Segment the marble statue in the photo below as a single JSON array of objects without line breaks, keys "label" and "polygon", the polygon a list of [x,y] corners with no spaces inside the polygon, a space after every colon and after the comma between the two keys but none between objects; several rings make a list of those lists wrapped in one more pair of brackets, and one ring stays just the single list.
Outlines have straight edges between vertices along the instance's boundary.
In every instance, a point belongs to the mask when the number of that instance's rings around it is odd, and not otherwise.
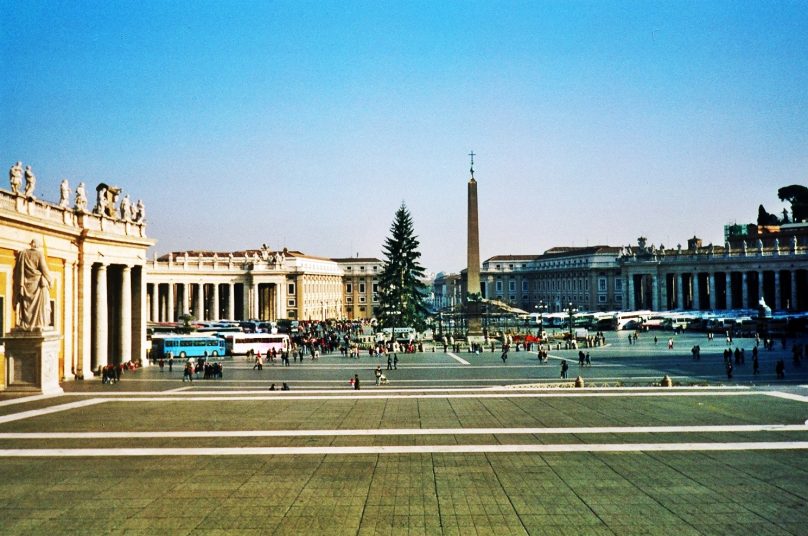
[{"label": "marble statue", "polygon": [[37,240],[32,240],[28,249],[20,251],[17,255],[14,276],[14,305],[17,311],[17,328],[26,331],[38,330],[47,327],[50,322],[50,301],[49,290],[51,279],[45,256],[38,248]]},{"label": "marble statue", "polygon": [[24,196],[28,198],[34,198],[33,193],[35,188],[36,182],[36,177],[34,174],[30,165],[25,167],[25,174],[24,172],[26,182],[25,187]]},{"label": "marble statue", "polygon": [[22,167],[22,163],[18,161],[10,168],[9,173],[9,177],[11,189],[14,195],[21,195],[21,190],[23,171]]},{"label": "marble statue", "polygon": [[102,216],[107,214],[107,204],[108,203],[107,196],[107,189],[104,187],[97,189],[97,197],[96,206],[94,211]]},{"label": "marble statue", "polygon": [[87,205],[87,200],[84,182],[80,182],[76,189],[75,204],[75,209],[79,212],[85,212]]},{"label": "marble statue", "polygon": [[65,208],[69,207],[69,200],[71,191],[69,186],[68,179],[63,179],[60,184],[60,197],[59,206]]},{"label": "marble statue", "polygon": [[142,223],[145,221],[145,206],[142,200],[138,200],[136,206],[134,218],[135,222]]},{"label": "marble statue", "polygon": [[121,219],[128,221],[132,220],[131,209],[131,204],[128,193],[123,198],[120,203],[120,213]]}]

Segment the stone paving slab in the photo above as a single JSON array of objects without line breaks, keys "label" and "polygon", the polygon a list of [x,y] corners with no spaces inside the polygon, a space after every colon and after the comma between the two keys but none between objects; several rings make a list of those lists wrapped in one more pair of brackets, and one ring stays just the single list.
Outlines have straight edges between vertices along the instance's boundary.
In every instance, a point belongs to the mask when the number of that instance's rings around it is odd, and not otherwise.
[{"label": "stone paving slab", "polygon": [[[260,374],[239,362],[226,363],[226,382],[203,381],[183,385],[180,371],[169,374],[153,367],[126,374],[122,383],[110,386],[94,381],[65,383],[65,396],[5,403],[9,397],[0,396],[0,420],[0,432],[0,449],[177,447],[206,449],[290,446],[290,454],[208,456],[0,457],[0,534],[311,534],[315,535],[484,534],[655,534],[802,535],[808,522],[808,450],[747,450],[742,444],[770,441],[785,445],[808,441],[808,432],[801,430],[641,432],[618,431],[509,434],[496,429],[664,426],[804,424],[808,416],[807,372],[788,370],[788,382],[777,382],[766,368],[777,358],[791,358],[787,351],[763,352],[764,378],[751,378],[743,369],[732,385],[743,388],[680,394],[644,389],[664,373],[673,371],[682,384],[727,385],[719,357],[724,345],[702,342],[702,362],[691,361],[688,347],[701,339],[677,338],[673,353],[644,336],[630,348],[619,334],[608,348],[591,350],[596,365],[570,371],[594,382],[642,385],[640,390],[583,391],[572,389],[495,392],[488,386],[557,382],[558,359],[575,357],[575,351],[554,351],[550,364],[540,366],[528,352],[513,352],[506,366],[495,352],[477,356],[460,353],[470,366],[436,353],[405,355],[388,388],[371,386],[373,359],[354,361],[332,355],[284,369],[269,366]],[[395,454],[300,454],[307,447],[486,445],[592,445],[629,444],[688,444],[688,451],[399,453]],[[231,437],[9,437],[7,433],[102,432],[170,432],[175,431],[292,431],[292,435]],[[420,436],[407,429],[495,429],[475,434],[444,432]],[[741,444],[740,449],[717,452],[694,448],[695,444]],[[356,394],[344,384],[352,373],[363,374],[363,390]],[[270,382],[292,381],[291,393],[267,392]],[[358,435],[305,435],[313,431],[372,431]],[[65,405],[97,398],[103,401],[83,408]],[[776,398],[773,389],[786,389],[792,398]],[[50,408],[60,410],[49,414],[22,413]],[[418,389],[395,393],[409,385]]]}]

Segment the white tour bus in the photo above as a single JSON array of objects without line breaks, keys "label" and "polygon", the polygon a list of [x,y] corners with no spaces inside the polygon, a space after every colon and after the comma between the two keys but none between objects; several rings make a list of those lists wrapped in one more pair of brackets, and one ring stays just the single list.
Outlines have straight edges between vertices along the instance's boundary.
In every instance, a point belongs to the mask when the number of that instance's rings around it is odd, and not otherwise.
[{"label": "white tour bus", "polygon": [[225,345],[229,355],[246,355],[251,356],[256,355],[259,351],[263,357],[273,349],[278,353],[289,351],[290,344],[288,335],[284,334],[250,333],[228,333],[224,335]]}]

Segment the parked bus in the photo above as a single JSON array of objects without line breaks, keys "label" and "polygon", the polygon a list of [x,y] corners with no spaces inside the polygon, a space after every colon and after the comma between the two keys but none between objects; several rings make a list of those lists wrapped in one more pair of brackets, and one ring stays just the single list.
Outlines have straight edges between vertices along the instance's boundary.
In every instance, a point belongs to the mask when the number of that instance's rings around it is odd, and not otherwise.
[{"label": "parked bus", "polygon": [[151,341],[152,345],[151,350],[153,359],[166,358],[169,352],[175,357],[181,358],[194,357],[213,357],[224,356],[226,351],[225,345],[223,339],[210,335],[154,335]]},{"label": "parked bus", "polygon": [[253,356],[259,352],[264,356],[273,349],[278,353],[288,351],[290,346],[288,334],[242,333],[227,333],[223,335],[228,355],[244,355]]}]

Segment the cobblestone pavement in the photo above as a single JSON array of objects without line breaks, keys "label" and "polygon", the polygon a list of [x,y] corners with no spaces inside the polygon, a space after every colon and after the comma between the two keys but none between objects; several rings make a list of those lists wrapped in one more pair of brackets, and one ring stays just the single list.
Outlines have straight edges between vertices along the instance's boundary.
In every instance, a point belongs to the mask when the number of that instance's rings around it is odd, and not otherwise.
[{"label": "cobblestone pavement", "polygon": [[[511,351],[506,365],[498,352],[445,354],[441,351],[400,355],[399,370],[385,371],[391,383],[376,387],[372,371],[380,361],[364,356],[357,361],[334,355],[285,367],[270,364],[256,372],[246,360],[226,360],[223,379],[182,383],[182,372],[150,367],[126,374],[120,383],[106,386],[95,380],[66,383],[64,395],[48,397],[0,397],[0,531],[4,534],[765,534],[804,534],[808,521],[808,377],[791,363],[790,348],[761,352],[761,374],[751,374],[751,340],[737,341],[746,351],[746,362],[727,380],[721,355],[725,342],[677,335],[673,351],[646,335],[634,346],[623,337],[607,333],[608,346],[590,349],[592,367],[578,367],[576,350],[553,350],[548,364],[539,364],[535,353]],[[775,379],[774,361],[786,359],[786,380]],[[570,360],[570,380],[559,379],[559,360]],[[674,380],[673,388],[654,387],[666,373]],[[362,390],[352,390],[347,381],[359,373]],[[691,359],[692,344],[702,344],[701,360]],[[289,383],[291,391],[269,391],[270,384]],[[580,374],[587,388],[571,387]]]}]

